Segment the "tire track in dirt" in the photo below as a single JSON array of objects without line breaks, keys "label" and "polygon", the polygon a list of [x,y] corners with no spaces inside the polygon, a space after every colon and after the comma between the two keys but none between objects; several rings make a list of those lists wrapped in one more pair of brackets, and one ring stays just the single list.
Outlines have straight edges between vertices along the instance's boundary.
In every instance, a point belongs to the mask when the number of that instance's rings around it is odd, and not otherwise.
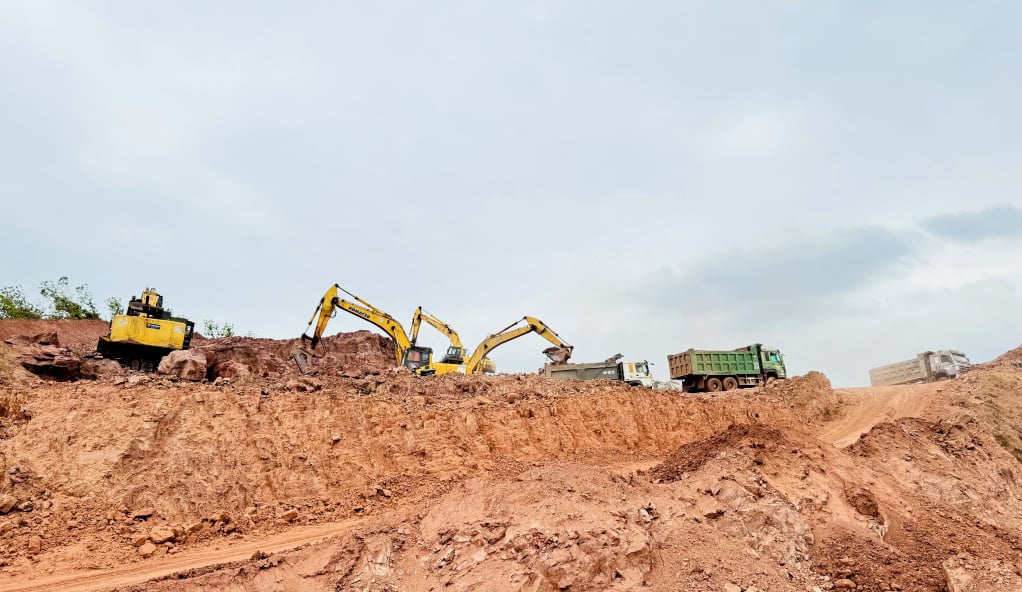
[{"label": "tire track in dirt", "polygon": [[856,442],[861,435],[872,429],[875,425],[905,417],[920,417],[938,393],[939,383],[918,384],[894,386],[835,389],[835,393],[852,404],[840,418],[823,425],[817,434],[818,438],[839,448],[844,448]]},{"label": "tire track in dirt", "polygon": [[258,551],[270,554],[290,550],[334,536],[343,534],[369,518],[365,517],[312,526],[294,528],[280,534],[251,541],[245,541],[220,548],[209,548],[186,552],[156,560],[141,560],[137,563],[128,564],[106,569],[83,571],[69,571],[52,574],[30,580],[0,583],[0,592],[43,592],[62,591],[87,592],[132,586],[185,571],[247,560]]}]

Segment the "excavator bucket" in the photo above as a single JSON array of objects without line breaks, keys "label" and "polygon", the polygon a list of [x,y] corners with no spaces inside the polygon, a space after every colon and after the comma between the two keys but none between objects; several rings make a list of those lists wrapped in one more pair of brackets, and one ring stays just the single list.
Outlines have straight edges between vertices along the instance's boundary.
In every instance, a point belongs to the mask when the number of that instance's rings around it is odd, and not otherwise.
[{"label": "excavator bucket", "polygon": [[311,373],[311,364],[312,352],[307,350],[296,344],[295,348],[290,352],[289,359],[294,361],[301,374],[306,375]]},{"label": "excavator bucket", "polygon": [[559,347],[553,346],[542,351],[554,364],[564,364],[570,359],[572,352],[572,347]]}]

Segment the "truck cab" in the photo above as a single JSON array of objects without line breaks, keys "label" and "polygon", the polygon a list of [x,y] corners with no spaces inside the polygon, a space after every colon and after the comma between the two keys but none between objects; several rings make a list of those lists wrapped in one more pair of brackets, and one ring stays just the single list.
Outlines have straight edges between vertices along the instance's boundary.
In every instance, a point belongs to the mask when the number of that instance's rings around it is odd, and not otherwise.
[{"label": "truck cab", "polygon": [[958,350],[942,350],[935,352],[926,352],[929,374],[932,380],[939,380],[957,377],[971,370],[971,363],[967,356],[962,352]]},{"label": "truck cab", "polygon": [[786,378],[786,370],[782,353],[777,349],[759,346],[762,374],[771,377],[782,379]]},{"label": "truck cab", "polygon": [[649,369],[649,365],[646,360],[641,362],[620,362],[620,368],[621,380],[630,385],[652,388],[653,384],[653,379]]}]

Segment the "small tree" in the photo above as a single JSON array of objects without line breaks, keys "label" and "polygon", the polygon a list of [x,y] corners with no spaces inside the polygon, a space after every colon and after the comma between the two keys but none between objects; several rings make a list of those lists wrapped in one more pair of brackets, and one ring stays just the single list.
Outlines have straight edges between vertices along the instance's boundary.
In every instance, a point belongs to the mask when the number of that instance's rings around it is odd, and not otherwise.
[{"label": "small tree", "polygon": [[121,313],[124,309],[123,305],[120,299],[115,297],[111,297],[106,300],[106,305],[109,312],[112,321],[113,317]]},{"label": "small tree", "polygon": [[46,281],[41,284],[40,293],[48,302],[50,310],[46,315],[47,318],[56,319],[72,319],[76,320],[89,319],[98,319],[99,315],[93,302],[91,293],[85,283],[74,288],[74,295],[70,295],[71,290],[67,276],[62,276],[55,282]]},{"label": "small tree", "polygon": [[230,337],[234,336],[234,329],[232,324],[226,322],[221,325],[211,320],[203,320],[204,335],[209,338],[217,338]]},{"label": "small tree", "polygon": [[42,309],[36,305],[28,301],[23,292],[21,286],[7,286],[0,289],[0,319],[41,319],[43,315]]}]

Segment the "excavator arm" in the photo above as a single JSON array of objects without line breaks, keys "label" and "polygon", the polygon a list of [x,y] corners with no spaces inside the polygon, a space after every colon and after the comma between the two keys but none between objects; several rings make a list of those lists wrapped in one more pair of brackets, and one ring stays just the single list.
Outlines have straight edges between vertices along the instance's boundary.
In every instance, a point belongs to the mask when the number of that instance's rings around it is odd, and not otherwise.
[{"label": "excavator arm", "polygon": [[[501,345],[531,332],[535,332],[552,343],[553,347],[545,349],[543,353],[555,363],[566,363],[570,358],[573,348],[562,340],[556,333],[540,320],[533,317],[526,316],[518,321],[487,337],[476,349],[465,365],[465,374],[475,374],[482,373],[486,357],[492,350]],[[524,321],[525,325],[517,326]]]},{"label": "excavator arm", "polygon": [[[310,351],[300,347],[291,353],[303,374],[307,372],[308,364],[312,353],[320,341],[330,319],[334,317],[338,309],[344,310],[377,326],[395,342],[395,353],[397,364],[413,367],[430,363],[432,350],[413,346],[400,323],[390,315],[335,284],[322,297],[308,324],[306,331],[301,337],[302,343],[310,341]],[[357,302],[351,302],[340,298],[339,290],[351,296]],[[311,338],[306,334],[314,322],[316,326]]]},{"label": "excavator arm", "polygon": [[449,339],[450,345],[441,363],[450,364],[462,364],[464,357],[464,349],[460,337],[455,330],[432,314],[426,311],[421,306],[416,309],[413,317],[410,334],[409,333],[411,345],[416,345],[419,329],[423,320],[435,328]]}]

